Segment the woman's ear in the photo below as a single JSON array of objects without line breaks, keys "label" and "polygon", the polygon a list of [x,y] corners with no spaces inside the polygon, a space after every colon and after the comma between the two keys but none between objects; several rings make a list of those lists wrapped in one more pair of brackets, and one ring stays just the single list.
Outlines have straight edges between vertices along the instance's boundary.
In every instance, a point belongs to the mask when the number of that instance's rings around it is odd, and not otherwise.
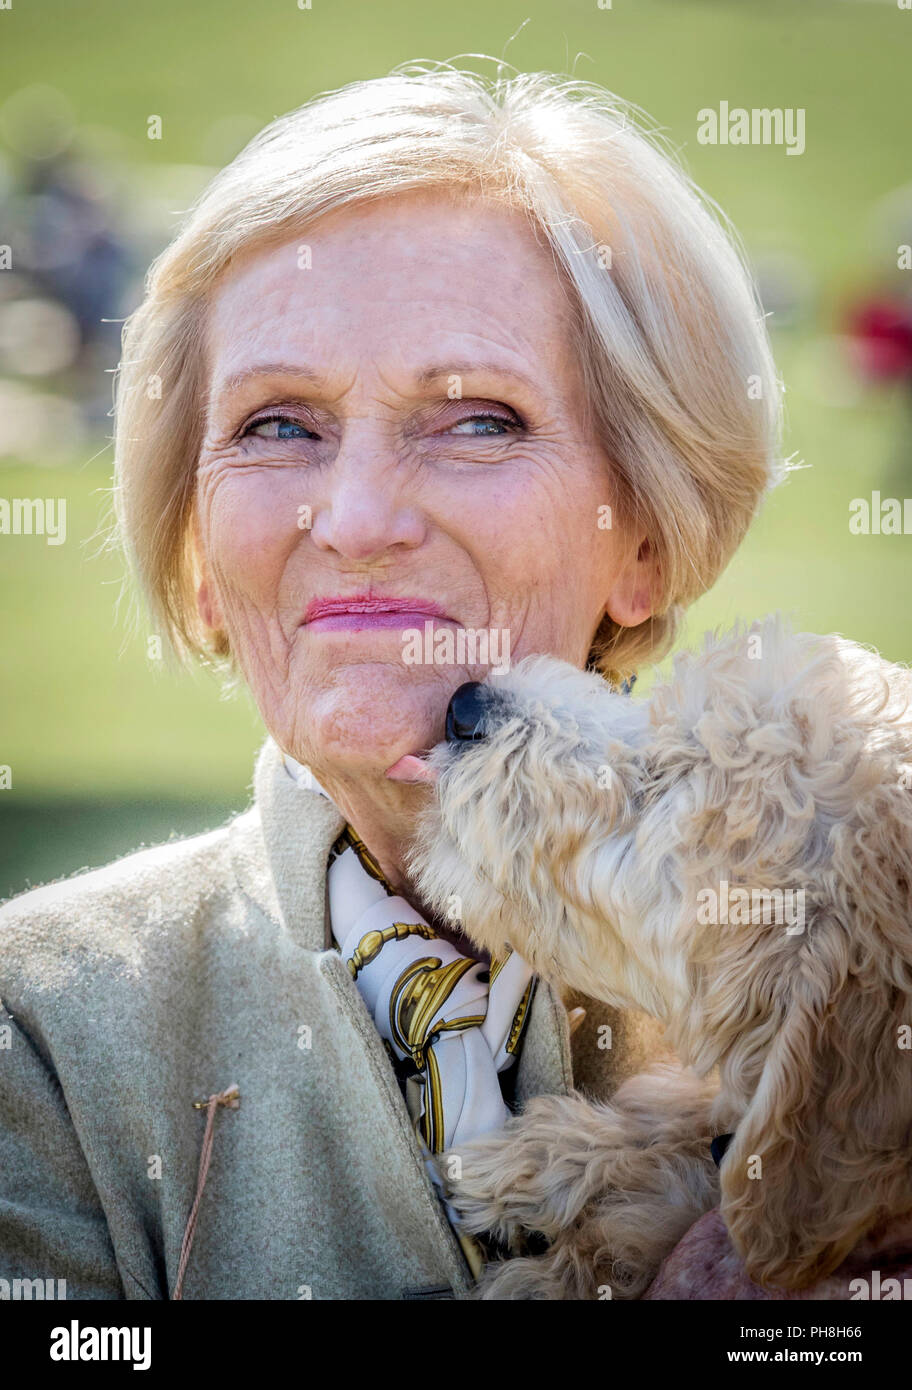
[{"label": "woman's ear", "polygon": [[209,579],[204,577],[197,588],[197,606],[200,617],[205,626],[213,631],[219,630],[223,627],[220,607]]},{"label": "woman's ear", "polygon": [[659,577],[654,548],[647,536],[641,536],[632,547],[627,561],[618,574],[616,578],[605,606],[605,615],[621,627],[635,627],[648,619],[654,612]]},{"label": "woman's ear", "polygon": [[887,1217],[912,1210],[912,1171],[908,1146],[912,1112],[912,1081],[908,1052],[901,1051],[896,1040],[909,1004],[885,974],[878,987],[870,977],[862,982],[852,967],[850,945],[843,921],[819,919],[807,929],[816,934],[813,947],[797,965],[777,1032],[771,1041],[753,1099],[728,1148],[720,1172],[722,1214],[749,1276],[763,1286],[803,1289],[832,1272],[868,1232]]},{"label": "woman's ear", "polygon": [[198,579],[196,595],[197,610],[204,625],[211,631],[221,630],[223,626],[223,614],[210,573],[201,536],[197,512],[194,507],[191,519],[191,533]]}]

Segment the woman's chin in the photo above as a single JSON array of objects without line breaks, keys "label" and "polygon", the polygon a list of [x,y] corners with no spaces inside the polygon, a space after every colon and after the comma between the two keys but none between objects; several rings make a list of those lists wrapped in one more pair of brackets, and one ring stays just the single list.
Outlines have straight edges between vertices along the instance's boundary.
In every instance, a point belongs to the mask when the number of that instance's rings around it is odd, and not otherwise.
[{"label": "woman's chin", "polygon": [[314,762],[335,767],[350,775],[360,770],[365,775],[383,776],[387,770],[405,755],[420,754],[442,738],[448,695],[447,689],[436,683],[424,689],[412,679],[392,679],[366,673],[362,678],[336,686],[320,695],[310,691],[308,702],[307,741],[313,750]]}]

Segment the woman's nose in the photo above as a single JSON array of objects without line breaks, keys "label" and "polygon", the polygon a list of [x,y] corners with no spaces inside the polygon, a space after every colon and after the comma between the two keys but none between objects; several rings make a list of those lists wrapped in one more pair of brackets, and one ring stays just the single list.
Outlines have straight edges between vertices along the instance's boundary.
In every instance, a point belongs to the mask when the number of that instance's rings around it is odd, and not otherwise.
[{"label": "woman's nose", "polygon": [[350,460],[338,457],[326,479],[326,491],[323,502],[315,507],[310,537],[318,548],[334,550],[345,559],[356,561],[371,560],[395,545],[416,548],[423,542],[426,530],[423,514],[410,498],[395,461],[366,459]]}]

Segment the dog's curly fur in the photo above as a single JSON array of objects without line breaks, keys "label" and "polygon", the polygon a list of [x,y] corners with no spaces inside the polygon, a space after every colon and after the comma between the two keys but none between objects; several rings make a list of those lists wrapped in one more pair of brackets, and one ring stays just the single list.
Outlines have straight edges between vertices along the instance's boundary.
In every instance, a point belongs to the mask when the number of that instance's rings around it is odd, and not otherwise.
[{"label": "dog's curly fur", "polygon": [[[424,900],[443,910],[457,895],[467,935],[493,953],[511,945],[546,979],[621,1007],[642,1009],[663,1021],[682,1068],[661,1067],[623,1084],[609,1105],[594,1105],[581,1095],[537,1097],[500,1132],[461,1149],[462,1175],[450,1197],[468,1230],[492,1232],[517,1250],[524,1231],[539,1231],[551,1241],[546,1254],[490,1265],[481,1289],[484,1297],[570,1298],[640,1296],[680,1237],[700,1215],[718,1204],[749,1277],[764,1287],[803,1289],[827,1275],[883,1219],[912,1211],[912,1051],[902,1045],[912,1014],[912,672],[840,636],[796,634],[777,615],[723,637],[708,633],[702,652],[677,656],[672,677],[643,702],[613,691],[600,676],[539,655],[484,683],[485,739],[437,745],[427,757],[438,775],[437,794],[422,819],[409,864]],[[748,923],[701,924],[697,895],[724,882],[762,890],[804,890],[805,928],[791,931],[755,906]],[[710,1137],[724,1131],[734,1134],[718,1173],[710,1155]]]}]

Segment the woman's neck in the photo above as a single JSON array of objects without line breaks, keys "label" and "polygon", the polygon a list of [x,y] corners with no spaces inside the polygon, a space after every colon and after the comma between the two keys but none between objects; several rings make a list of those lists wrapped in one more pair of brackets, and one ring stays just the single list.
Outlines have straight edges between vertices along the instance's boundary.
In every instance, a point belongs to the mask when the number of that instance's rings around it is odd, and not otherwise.
[{"label": "woman's neck", "polygon": [[368,849],[393,891],[408,902],[439,934],[463,952],[489,963],[489,954],[471,943],[459,926],[443,918],[419,897],[405,867],[405,854],[415,833],[418,816],[433,793],[427,786],[397,783],[380,779],[379,785],[372,779],[360,779],[356,782],[327,773],[318,777],[319,783]]}]

